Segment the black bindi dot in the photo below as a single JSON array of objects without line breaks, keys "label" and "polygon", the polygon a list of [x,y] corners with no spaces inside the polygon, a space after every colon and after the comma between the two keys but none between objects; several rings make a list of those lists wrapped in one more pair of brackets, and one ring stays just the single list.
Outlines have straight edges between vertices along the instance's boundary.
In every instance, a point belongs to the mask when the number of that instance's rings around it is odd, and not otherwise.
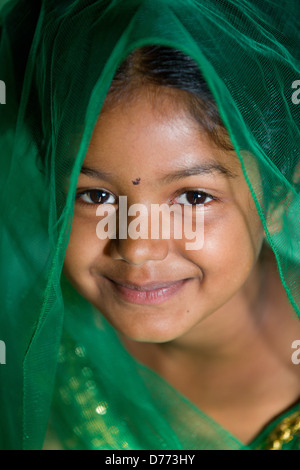
[{"label": "black bindi dot", "polygon": [[137,178],[136,180],[132,181],[133,185],[138,185],[140,183],[141,179],[142,178]]}]

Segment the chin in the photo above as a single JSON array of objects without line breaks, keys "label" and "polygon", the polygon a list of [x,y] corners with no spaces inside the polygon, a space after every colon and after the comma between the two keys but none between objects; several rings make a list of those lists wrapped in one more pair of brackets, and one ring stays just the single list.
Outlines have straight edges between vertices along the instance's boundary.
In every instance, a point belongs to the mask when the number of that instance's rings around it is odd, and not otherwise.
[{"label": "chin", "polygon": [[116,314],[116,310],[113,317],[106,310],[100,310],[106,319],[116,331],[132,341],[150,343],[166,343],[174,340],[185,334],[190,328],[186,326],[178,327],[178,323],[172,314],[172,318],[162,318],[163,314],[161,311],[158,318],[157,313],[154,319],[149,313],[144,315],[143,314],[131,315],[129,314],[127,318],[124,318],[124,311],[122,314],[122,322]]}]

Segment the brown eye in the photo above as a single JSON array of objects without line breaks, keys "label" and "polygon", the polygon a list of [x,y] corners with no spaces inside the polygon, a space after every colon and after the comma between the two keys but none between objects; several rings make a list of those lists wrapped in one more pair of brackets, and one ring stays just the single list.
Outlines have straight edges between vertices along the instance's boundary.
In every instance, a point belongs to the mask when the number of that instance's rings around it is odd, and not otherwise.
[{"label": "brown eye", "polygon": [[199,204],[203,204],[205,203],[207,198],[207,194],[203,193],[195,192],[187,192],[186,194],[186,198],[189,203],[195,205]]},{"label": "brown eye", "polygon": [[77,195],[77,199],[80,199],[82,203],[91,204],[101,204],[108,203],[113,204],[116,202],[114,196],[108,192],[103,190],[93,189],[94,190],[89,190],[84,192]]},{"label": "brown eye", "polygon": [[99,190],[92,190],[87,193],[90,199],[93,203],[98,204],[103,203],[107,201],[110,195],[107,192]]},{"label": "brown eye", "polygon": [[198,205],[204,205],[204,204],[209,202],[214,199],[214,197],[202,191],[186,191],[186,192],[182,194],[176,198],[176,202],[181,203],[179,204]]}]

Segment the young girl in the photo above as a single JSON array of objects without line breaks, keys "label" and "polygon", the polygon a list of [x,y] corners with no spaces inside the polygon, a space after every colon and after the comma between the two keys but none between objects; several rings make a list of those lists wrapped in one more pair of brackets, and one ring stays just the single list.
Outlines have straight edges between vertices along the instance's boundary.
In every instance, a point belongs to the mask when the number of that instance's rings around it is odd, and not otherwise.
[{"label": "young girl", "polygon": [[[291,6],[254,2],[125,2],[43,2],[40,12],[22,2],[4,10],[3,49],[11,27],[25,14],[36,16],[36,27],[26,32],[28,47],[19,68],[25,77],[16,79],[17,64],[4,75],[16,95],[4,133],[10,146],[10,133],[15,129],[13,149],[8,146],[4,184],[11,209],[4,212],[8,237],[3,238],[10,256],[16,250],[9,272],[17,276],[13,289],[21,292],[13,301],[8,281],[5,305],[11,319],[2,322],[7,348],[7,366],[1,388],[6,419],[1,428],[2,448],[35,448],[157,450],[202,449],[300,449],[300,368],[292,359],[294,341],[300,338],[299,311],[299,158],[299,111],[282,89],[291,86],[296,68],[296,21]],[[160,205],[172,210],[170,236],[152,236],[152,209]],[[176,223],[188,221],[203,237],[201,246],[188,248],[190,240],[183,222],[181,236],[175,236]],[[105,210],[111,215],[105,219],[112,232],[99,231]],[[14,385],[14,395],[4,390]],[[13,345],[13,334],[20,336]]]}]

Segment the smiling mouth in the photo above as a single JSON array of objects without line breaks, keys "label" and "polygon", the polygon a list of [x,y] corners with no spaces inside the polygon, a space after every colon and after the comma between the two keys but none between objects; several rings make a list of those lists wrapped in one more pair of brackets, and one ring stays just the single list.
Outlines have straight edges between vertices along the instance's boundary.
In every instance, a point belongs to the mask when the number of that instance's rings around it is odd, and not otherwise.
[{"label": "smiling mouth", "polygon": [[108,279],[116,295],[126,302],[142,305],[156,305],[164,302],[175,296],[191,279],[191,278],[176,281],[154,282],[142,284],[133,284],[126,281],[117,281],[107,278]]}]

